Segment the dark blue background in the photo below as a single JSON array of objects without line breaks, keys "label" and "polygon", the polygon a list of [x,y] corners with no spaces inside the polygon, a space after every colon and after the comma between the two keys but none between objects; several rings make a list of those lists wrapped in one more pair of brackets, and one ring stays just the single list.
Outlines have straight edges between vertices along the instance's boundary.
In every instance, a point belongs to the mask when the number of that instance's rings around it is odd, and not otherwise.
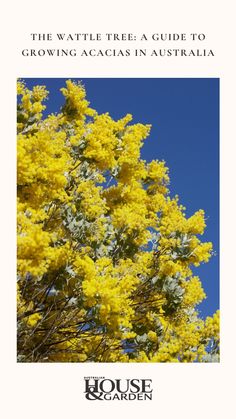
[{"label": "dark blue background", "polygon": [[[204,241],[212,241],[216,255],[212,257],[208,264],[204,264],[194,270],[195,274],[200,276],[208,298],[199,307],[202,316],[211,315],[219,306],[219,79],[207,78],[195,79],[191,78],[177,79],[102,79],[81,79],[87,91],[87,97],[92,107],[99,113],[109,112],[115,120],[130,112],[133,116],[133,122],[152,124],[151,136],[145,141],[142,151],[142,158],[148,161],[155,159],[164,159],[170,170],[170,186],[171,196],[178,194],[180,199],[180,203],[186,206],[186,213],[188,217],[199,209],[204,209],[207,219],[207,227],[203,237]],[[58,111],[63,102],[63,97],[59,90],[65,83],[65,79],[27,79],[26,83],[29,88],[36,84],[44,84],[50,92],[47,108],[48,113]]]}]

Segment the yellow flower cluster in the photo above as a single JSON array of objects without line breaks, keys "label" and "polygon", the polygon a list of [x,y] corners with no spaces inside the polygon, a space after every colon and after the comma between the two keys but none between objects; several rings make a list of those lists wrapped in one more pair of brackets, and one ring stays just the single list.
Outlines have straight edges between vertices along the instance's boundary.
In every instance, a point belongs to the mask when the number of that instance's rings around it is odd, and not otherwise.
[{"label": "yellow flower cluster", "polygon": [[41,276],[49,270],[47,269],[57,269],[65,264],[65,263],[70,257],[70,246],[68,242],[59,247],[54,247],[55,237],[55,233],[51,233],[43,230],[43,220],[45,220],[46,215],[39,212],[39,215],[34,209],[27,209],[27,211],[22,211],[22,205],[19,205],[18,210],[18,267],[20,275],[24,277],[28,273],[36,277]]},{"label": "yellow flower cluster", "polygon": [[106,204],[104,199],[102,199],[101,194],[102,187],[96,186],[93,181],[89,180],[87,181],[82,181],[79,185],[77,189],[77,193],[79,194],[81,202],[81,209],[82,211],[88,219],[95,219],[106,213],[106,208],[107,210]]},{"label": "yellow flower cluster", "polygon": [[158,341],[158,338],[156,332],[155,332],[151,330],[148,332],[148,338],[151,340],[149,341],[156,342]]},{"label": "yellow flower cluster", "polygon": [[131,320],[134,312],[130,304],[130,297],[133,290],[139,279],[132,272],[132,262],[128,260],[121,260],[118,266],[114,267],[110,259],[105,257],[100,258],[95,264],[87,255],[83,258],[78,257],[74,263],[76,272],[82,279],[82,285],[84,294],[86,298],[86,306],[91,307],[97,306],[100,320],[102,324],[106,324],[109,329],[111,328],[112,332],[115,337],[120,336],[120,332],[122,328],[132,328]]},{"label": "yellow flower cluster", "polygon": [[36,126],[36,122],[40,120],[42,116],[42,112],[47,107],[41,103],[47,98],[48,92],[44,86],[35,86],[31,91],[25,87],[24,81],[19,81],[17,84],[17,95],[21,99],[18,104],[17,127],[19,131],[20,131],[27,127],[30,131]]},{"label": "yellow flower cluster", "polygon": [[18,189],[21,200],[29,202],[31,207],[40,208],[44,205],[49,203],[54,200],[68,201],[68,198],[65,189],[67,183],[66,172],[69,168],[69,158],[65,143],[65,135],[63,132],[53,133],[45,130],[28,136],[21,134],[18,137],[18,152],[17,159],[18,165],[17,169],[18,177]]},{"label": "yellow flower cluster", "polygon": [[190,280],[183,283],[183,287],[185,291],[183,299],[183,304],[186,304],[186,306],[192,306],[196,304],[199,304],[202,300],[206,298],[206,295],[202,287],[202,286],[201,282],[198,277],[194,276],[195,277],[190,278]]},{"label": "yellow flower cluster", "polygon": [[220,318],[220,313],[218,309],[217,312],[212,316],[214,317],[207,317],[206,321],[205,322],[205,328],[204,333],[205,331],[205,336],[209,338],[215,335],[216,339],[219,339]]},{"label": "yellow flower cluster", "polygon": [[95,112],[89,106],[89,102],[85,98],[86,94],[85,90],[81,84],[77,84],[72,82],[71,80],[66,80],[66,87],[62,88],[61,87],[61,91],[64,96],[66,100],[63,111],[65,115],[64,122],[69,121],[72,119],[85,120],[86,116],[92,116]]}]

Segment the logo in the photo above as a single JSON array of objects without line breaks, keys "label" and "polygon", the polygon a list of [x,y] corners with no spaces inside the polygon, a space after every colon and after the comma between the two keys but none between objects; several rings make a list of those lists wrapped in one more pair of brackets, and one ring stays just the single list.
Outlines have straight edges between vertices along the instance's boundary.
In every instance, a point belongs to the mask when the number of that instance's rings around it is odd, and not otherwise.
[{"label": "logo", "polygon": [[153,392],[151,379],[139,379],[135,378],[131,379],[111,379],[103,377],[84,377],[85,383],[85,398],[90,401],[99,400],[97,401],[106,400],[145,400],[152,400],[152,392]]}]

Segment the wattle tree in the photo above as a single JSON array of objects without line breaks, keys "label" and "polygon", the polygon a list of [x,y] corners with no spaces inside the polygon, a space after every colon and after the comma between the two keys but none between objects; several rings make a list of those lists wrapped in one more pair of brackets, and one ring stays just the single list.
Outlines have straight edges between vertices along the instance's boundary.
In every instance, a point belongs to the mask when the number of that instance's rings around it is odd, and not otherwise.
[{"label": "wattle tree", "polygon": [[169,180],[168,169],[163,161],[154,160],[148,163],[141,158],[140,150],[151,129],[151,125],[133,124],[130,114],[115,122],[108,113],[99,114],[89,106],[84,86],[68,80],[61,91],[65,98],[64,106],[52,115],[44,115],[45,103],[48,93],[44,86],[36,86],[30,91],[21,80],[17,84],[18,102],[17,108],[18,188],[18,362],[210,362],[219,360],[219,312],[203,320],[197,310],[197,305],[206,297],[200,279],[192,273],[192,267],[208,261],[212,253],[212,244],[199,240],[205,229],[204,210],[199,210],[188,219],[184,214],[185,209],[179,202],[177,196],[171,199],[168,188]]}]

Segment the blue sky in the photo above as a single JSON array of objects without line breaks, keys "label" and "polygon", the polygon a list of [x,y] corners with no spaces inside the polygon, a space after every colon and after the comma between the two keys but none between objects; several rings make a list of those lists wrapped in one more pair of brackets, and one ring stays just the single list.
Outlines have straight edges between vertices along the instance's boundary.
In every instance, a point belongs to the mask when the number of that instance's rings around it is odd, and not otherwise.
[{"label": "blue sky", "polygon": [[[115,120],[130,112],[133,116],[133,122],[152,124],[151,134],[146,140],[142,149],[142,158],[148,161],[154,159],[165,160],[170,172],[170,188],[171,196],[178,194],[181,202],[186,208],[186,213],[188,217],[200,208],[205,210],[207,221],[207,226],[202,240],[207,241],[212,241],[216,255],[211,258],[210,262],[194,269],[195,273],[200,276],[208,299],[198,306],[202,316],[212,315],[219,306],[219,79],[213,78],[186,78],[180,79],[156,78],[143,79],[138,78],[120,79],[85,78],[81,80],[87,91],[87,97],[92,107],[99,113],[109,112]],[[26,79],[26,83],[29,88],[36,84],[44,84],[51,93],[47,104],[47,112],[56,112],[63,103],[63,98],[59,90],[65,83],[65,79],[54,79]]]}]

